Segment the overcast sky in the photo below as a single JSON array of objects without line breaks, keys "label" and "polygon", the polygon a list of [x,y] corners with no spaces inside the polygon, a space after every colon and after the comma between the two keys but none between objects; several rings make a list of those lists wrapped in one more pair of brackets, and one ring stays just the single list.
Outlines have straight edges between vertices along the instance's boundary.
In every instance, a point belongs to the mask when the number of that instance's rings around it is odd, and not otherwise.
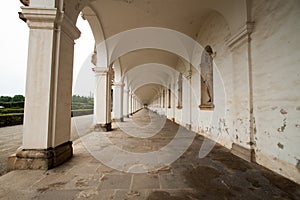
[{"label": "overcast sky", "polygon": [[[25,22],[19,19],[18,14],[22,5],[18,0],[5,1],[5,9],[1,9],[0,18],[1,22],[0,39],[0,96],[6,96],[4,95],[12,96],[18,94],[25,95],[25,87],[27,60],[29,29]],[[78,28],[81,30],[81,35],[80,39],[76,40],[74,61],[73,80],[75,82],[79,71],[85,61],[91,52],[93,51],[94,43],[93,35],[87,22],[83,20],[80,16],[77,23]]]}]

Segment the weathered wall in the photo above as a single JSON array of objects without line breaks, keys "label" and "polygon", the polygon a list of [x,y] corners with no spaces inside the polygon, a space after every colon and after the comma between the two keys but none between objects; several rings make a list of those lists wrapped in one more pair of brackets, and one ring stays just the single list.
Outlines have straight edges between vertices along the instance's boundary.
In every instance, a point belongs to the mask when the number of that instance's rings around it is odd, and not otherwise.
[{"label": "weathered wall", "polygon": [[199,109],[200,101],[199,97],[201,92],[200,83],[200,68],[195,69],[192,78],[192,88],[197,97],[197,103],[195,101],[192,103],[194,108],[197,105],[196,110],[193,111],[192,129],[197,130],[201,133],[229,148],[231,148],[232,138],[233,138],[232,134],[235,129],[232,122],[226,117],[232,115],[233,111],[232,100],[232,83],[231,85],[232,78],[231,53],[225,44],[225,42],[230,35],[229,27],[224,18],[218,12],[212,12],[206,16],[200,29],[197,40],[203,48],[204,47],[209,44],[216,53],[216,57],[214,59],[214,73],[213,77],[214,81],[214,103],[215,107],[214,110],[208,111]]},{"label": "weathered wall", "polygon": [[[229,49],[227,41],[237,33],[231,33],[225,20],[218,12],[212,12],[205,17],[199,31],[197,40],[203,47],[208,44],[217,52],[214,62],[214,85],[215,109],[210,111],[199,110],[200,98],[200,79],[199,68],[192,68],[191,86],[188,79],[183,79],[183,109],[177,109],[177,99],[173,102],[171,110],[175,110],[175,121],[183,126],[190,125],[191,129],[210,138],[231,149],[233,143],[250,150],[252,144],[250,135],[254,133],[254,149],[256,162],[293,180],[300,183],[300,137],[299,133],[300,125],[300,67],[300,2],[296,0],[283,1],[279,0],[268,0],[264,1],[256,0],[252,2],[252,17],[255,24],[250,43],[245,40]],[[252,104],[253,111],[254,127],[251,133],[251,120]],[[177,82],[174,82],[175,88],[173,92],[177,95]],[[187,68],[185,68],[184,77],[188,74]],[[173,116],[170,110],[168,117]],[[177,69],[183,68],[177,65]],[[253,92],[251,97],[251,87]]]},{"label": "weathered wall", "polygon": [[[253,84],[254,93],[253,97],[254,103],[254,113],[256,128],[256,159],[258,163],[267,167],[300,183],[299,159],[300,161],[300,120],[300,36],[300,1],[294,0],[285,1],[277,0],[271,0],[265,1],[255,0],[253,3],[253,19],[255,22],[255,30],[252,36]],[[298,163],[298,170],[296,166]]]}]

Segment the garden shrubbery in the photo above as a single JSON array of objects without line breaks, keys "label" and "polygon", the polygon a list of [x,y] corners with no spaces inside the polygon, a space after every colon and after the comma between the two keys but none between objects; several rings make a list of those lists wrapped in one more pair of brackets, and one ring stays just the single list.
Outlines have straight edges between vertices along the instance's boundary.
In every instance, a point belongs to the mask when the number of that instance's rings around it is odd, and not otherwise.
[{"label": "garden shrubbery", "polygon": [[93,114],[93,109],[81,109],[77,110],[72,110],[71,115],[73,117],[77,116],[88,115]]},{"label": "garden shrubbery", "polygon": [[[16,125],[23,124],[24,112],[24,105],[25,97],[21,95],[15,95],[14,97],[4,96],[0,96],[0,127],[11,126]],[[93,110],[94,106],[93,98],[89,97],[85,97],[77,95],[73,95],[72,98],[72,106],[71,117],[75,116],[88,115],[93,114]]]},{"label": "garden shrubbery", "polygon": [[22,113],[15,113],[11,114],[0,114],[0,127],[10,126],[23,124],[23,120],[24,114]]},{"label": "garden shrubbery", "polygon": [[5,114],[20,113],[24,113],[24,108],[2,108],[4,109],[0,109],[0,114]]}]

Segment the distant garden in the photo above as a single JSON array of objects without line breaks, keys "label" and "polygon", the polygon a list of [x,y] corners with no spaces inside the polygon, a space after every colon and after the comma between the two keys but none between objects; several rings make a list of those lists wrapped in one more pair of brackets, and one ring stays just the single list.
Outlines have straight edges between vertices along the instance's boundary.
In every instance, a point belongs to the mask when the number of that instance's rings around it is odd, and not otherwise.
[{"label": "distant garden", "polygon": [[[12,97],[8,96],[1,96],[0,99],[0,127],[10,126],[23,124],[24,112],[24,107],[25,97],[22,95],[16,95]],[[94,102],[93,98],[89,97],[85,97],[77,95],[73,95],[72,98],[72,107],[71,116],[77,116],[93,114],[93,110]]]}]

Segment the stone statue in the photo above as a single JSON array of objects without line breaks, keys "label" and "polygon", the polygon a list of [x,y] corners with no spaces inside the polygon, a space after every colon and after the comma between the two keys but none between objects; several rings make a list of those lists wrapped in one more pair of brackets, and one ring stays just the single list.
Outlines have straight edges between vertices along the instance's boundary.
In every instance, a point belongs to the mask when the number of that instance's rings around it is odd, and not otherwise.
[{"label": "stone statue", "polygon": [[201,70],[201,105],[212,106],[213,106],[213,58],[214,54],[212,49],[211,46],[207,45],[203,51],[201,58],[201,62],[200,66]]}]

